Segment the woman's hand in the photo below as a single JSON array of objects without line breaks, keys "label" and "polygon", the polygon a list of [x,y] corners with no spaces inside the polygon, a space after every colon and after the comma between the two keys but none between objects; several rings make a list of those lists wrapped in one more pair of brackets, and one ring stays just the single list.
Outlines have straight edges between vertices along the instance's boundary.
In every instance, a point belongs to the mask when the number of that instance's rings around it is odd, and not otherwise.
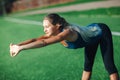
[{"label": "woman's hand", "polygon": [[17,55],[20,51],[20,46],[16,45],[15,45],[11,43],[10,46],[10,56],[13,57]]}]

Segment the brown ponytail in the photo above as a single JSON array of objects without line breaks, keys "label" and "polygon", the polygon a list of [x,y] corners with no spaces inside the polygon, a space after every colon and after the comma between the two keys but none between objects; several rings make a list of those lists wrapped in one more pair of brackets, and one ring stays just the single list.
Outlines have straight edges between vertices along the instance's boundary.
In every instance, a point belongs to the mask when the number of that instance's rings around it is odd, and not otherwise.
[{"label": "brown ponytail", "polygon": [[62,17],[55,13],[50,13],[52,14],[47,14],[49,15],[45,16],[45,19],[47,19],[54,25],[59,24],[60,26],[60,30],[61,30],[66,26],[68,26],[68,22]]}]

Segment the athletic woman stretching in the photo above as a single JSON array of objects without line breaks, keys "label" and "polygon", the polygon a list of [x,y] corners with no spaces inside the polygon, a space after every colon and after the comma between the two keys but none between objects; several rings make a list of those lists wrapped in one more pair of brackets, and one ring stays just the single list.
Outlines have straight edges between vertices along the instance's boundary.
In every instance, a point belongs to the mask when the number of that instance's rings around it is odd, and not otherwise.
[{"label": "athletic woman stretching", "polygon": [[65,47],[73,49],[79,48],[83,48],[84,46],[85,56],[84,69],[82,77],[82,80],[90,80],[91,72],[92,74],[92,69],[96,53],[99,44],[100,46],[101,52],[105,67],[108,72],[110,76],[110,80],[118,80],[118,72],[114,63],[113,54],[113,45],[111,32],[107,25],[102,23],[93,23],[85,27],[80,27],[77,25],[70,24],[63,18],[57,14],[53,13],[54,14],[49,14],[44,18],[43,23],[45,35],[44,36],[26,41],[19,44],[10,44],[10,55],[13,57],[17,55],[20,51],[28,49],[38,48],[46,46],[54,43],[61,42]]}]

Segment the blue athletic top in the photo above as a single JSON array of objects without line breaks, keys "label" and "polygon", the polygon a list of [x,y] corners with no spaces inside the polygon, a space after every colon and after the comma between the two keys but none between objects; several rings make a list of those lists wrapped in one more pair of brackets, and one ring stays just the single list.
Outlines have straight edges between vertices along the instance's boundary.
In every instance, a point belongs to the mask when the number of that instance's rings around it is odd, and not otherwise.
[{"label": "blue athletic top", "polygon": [[72,30],[76,31],[78,34],[78,39],[77,40],[73,42],[65,41],[67,45],[64,46],[71,49],[75,49],[84,47],[90,44],[93,44],[100,39],[102,32],[102,31],[98,24],[96,23],[92,23],[94,24],[91,24],[85,27],[79,27],[81,26],[71,24],[71,25],[66,28],[70,28]]}]

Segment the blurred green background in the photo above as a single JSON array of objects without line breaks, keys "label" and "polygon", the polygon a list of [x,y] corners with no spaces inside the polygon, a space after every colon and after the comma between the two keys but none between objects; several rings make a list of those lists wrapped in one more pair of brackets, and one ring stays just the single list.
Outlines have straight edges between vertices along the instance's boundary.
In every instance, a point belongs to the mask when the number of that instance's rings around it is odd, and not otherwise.
[{"label": "blurred green background", "polygon": [[[69,49],[65,48],[59,43],[51,45],[41,48],[28,50],[20,52],[20,54],[13,58],[9,56],[9,44],[12,43],[18,43],[22,41],[37,37],[38,37],[44,34],[42,25],[28,24],[26,24],[18,22],[13,22],[8,20],[7,21],[5,17],[0,17],[0,66],[0,80],[80,80],[82,74],[84,62],[84,49]],[[75,11],[71,12],[57,13],[59,14],[65,18],[68,22],[78,24],[78,25],[85,26],[91,23],[98,22],[106,23],[110,28],[112,32],[113,31],[120,32],[120,7],[112,7],[110,8],[105,8],[92,10],[84,11]],[[91,80],[109,80],[109,76],[104,66],[101,55],[100,50],[98,49],[94,64],[92,78]],[[114,57],[115,63],[118,69],[120,75],[120,64],[119,66],[120,57],[119,59],[120,53],[119,49],[120,45],[120,36],[117,36],[113,35],[114,53]],[[14,14],[9,16],[10,17],[18,19],[42,22],[43,19],[46,14],[39,14],[24,16],[14,16]]]}]

